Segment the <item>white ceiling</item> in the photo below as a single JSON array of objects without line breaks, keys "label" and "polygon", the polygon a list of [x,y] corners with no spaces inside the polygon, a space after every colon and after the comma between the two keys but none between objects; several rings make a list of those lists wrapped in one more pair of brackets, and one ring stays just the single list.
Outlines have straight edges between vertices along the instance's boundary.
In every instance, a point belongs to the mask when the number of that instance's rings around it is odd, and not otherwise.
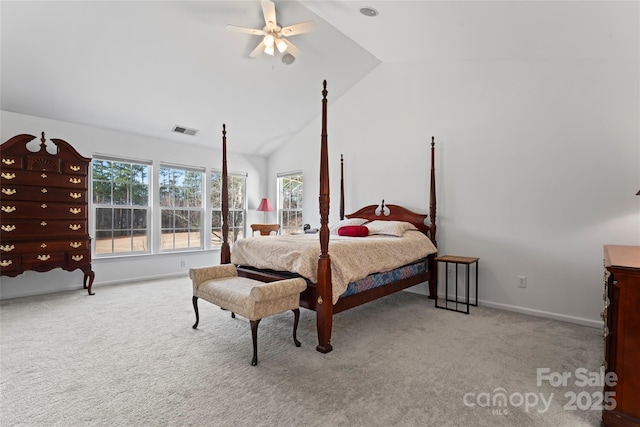
[{"label": "white ceiling", "polygon": [[[291,65],[282,64],[280,54],[252,59],[248,56],[261,37],[226,31],[226,24],[262,28],[264,22],[259,1],[4,1],[0,1],[1,47],[1,109],[31,115],[182,142],[220,147],[222,122],[227,124],[230,151],[266,156],[320,114],[322,81],[327,80],[331,104],[381,62],[426,62],[436,60],[541,60],[628,57],[629,46],[637,47],[638,16],[621,15],[636,25],[620,25],[621,13],[607,13],[618,6],[612,2],[536,1],[391,1],[369,0],[275,1],[279,25],[286,26],[313,19],[318,24],[315,31],[289,38],[305,53]],[[172,133],[174,124],[200,130],[195,137]],[[380,12],[376,18],[364,17],[358,9],[370,5]]]}]

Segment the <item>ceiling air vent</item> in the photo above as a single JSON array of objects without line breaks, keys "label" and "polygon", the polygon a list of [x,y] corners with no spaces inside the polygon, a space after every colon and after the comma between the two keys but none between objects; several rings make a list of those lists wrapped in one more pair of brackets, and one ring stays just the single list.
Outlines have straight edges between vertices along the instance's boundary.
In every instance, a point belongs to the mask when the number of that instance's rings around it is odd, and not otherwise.
[{"label": "ceiling air vent", "polygon": [[182,126],[180,126],[176,125],[175,127],[174,125],[173,131],[179,133],[187,135],[194,136],[198,131],[197,129],[193,129]]}]

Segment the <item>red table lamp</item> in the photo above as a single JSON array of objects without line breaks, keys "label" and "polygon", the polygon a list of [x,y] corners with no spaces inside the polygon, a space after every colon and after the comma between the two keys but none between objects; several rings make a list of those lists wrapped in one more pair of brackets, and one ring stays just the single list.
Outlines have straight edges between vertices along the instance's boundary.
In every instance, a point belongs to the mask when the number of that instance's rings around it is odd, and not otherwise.
[{"label": "red table lamp", "polygon": [[264,212],[264,222],[266,225],[267,221],[267,212],[269,212],[273,211],[272,205],[271,204],[268,198],[262,198],[262,199],[256,211],[260,211]]}]

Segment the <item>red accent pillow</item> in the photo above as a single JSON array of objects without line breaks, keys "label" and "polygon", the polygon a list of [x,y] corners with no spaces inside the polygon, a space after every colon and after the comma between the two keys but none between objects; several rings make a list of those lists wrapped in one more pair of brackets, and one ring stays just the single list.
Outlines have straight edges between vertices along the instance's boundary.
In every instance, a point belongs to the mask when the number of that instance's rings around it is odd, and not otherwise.
[{"label": "red accent pillow", "polygon": [[359,237],[365,237],[369,235],[369,231],[367,227],[363,225],[356,226],[352,225],[350,226],[345,226],[341,227],[336,231],[338,231],[338,235],[342,236]]}]

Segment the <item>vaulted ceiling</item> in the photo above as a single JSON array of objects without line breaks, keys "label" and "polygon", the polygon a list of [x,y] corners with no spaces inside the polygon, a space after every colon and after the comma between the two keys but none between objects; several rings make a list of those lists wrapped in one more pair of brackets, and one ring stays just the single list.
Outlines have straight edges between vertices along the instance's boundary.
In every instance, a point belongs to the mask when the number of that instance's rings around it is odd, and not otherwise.
[{"label": "vaulted ceiling", "polygon": [[[395,1],[281,1],[275,0],[278,24],[286,26],[309,20],[317,22],[317,30],[289,38],[304,53],[289,66],[282,63],[282,54],[248,57],[262,37],[227,31],[226,24],[262,29],[264,22],[260,1],[0,1],[1,47],[1,106],[3,110],[182,142],[219,147],[221,125],[226,122],[234,151],[266,157],[320,114],[322,81],[329,81],[329,102],[333,102],[382,62],[423,62],[433,60],[465,60],[546,59],[616,56],[606,41],[630,35],[614,33],[615,23],[595,26],[588,17],[602,18],[597,5],[576,7],[577,2]],[[198,129],[195,137],[171,132],[175,125]],[[376,8],[380,14],[372,19],[358,12],[363,5]]]}]

